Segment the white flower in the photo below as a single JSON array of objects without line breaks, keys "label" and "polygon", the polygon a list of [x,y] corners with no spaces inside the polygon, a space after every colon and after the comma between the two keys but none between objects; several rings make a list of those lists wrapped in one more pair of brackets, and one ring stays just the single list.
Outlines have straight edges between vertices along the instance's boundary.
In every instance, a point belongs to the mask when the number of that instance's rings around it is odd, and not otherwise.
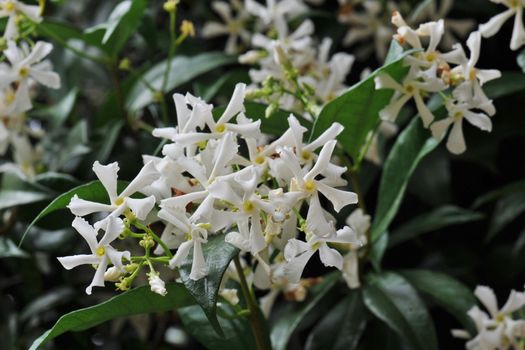
[{"label": "white flower", "polygon": [[434,138],[441,139],[451,125],[452,127],[447,143],[447,149],[454,154],[461,154],[466,150],[466,146],[463,134],[463,119],[465,119],[471,124],[481,129],[481,130],[490,132],[492,129],[492,123],[489,117],[482,113],[471,112],[472,106],[467,103],[455,102],[453,100],[449,100],[446,104],[449,116],[444,119],[434,122],[430,127]]},{"label": "white flower", "polygon": [[180,267],[192,248],[193,248],[193,258],[191,271],[189,277],[193,280],[198,280],[206,276],[208,271],[202,248],[202,244],[207,242],[209,224],[192,222],[193,218],[188,218],[186,214],[183,210],[179,210],[172,208],[166,208],[161,205],[162,209],[159,211],[158,216],[184,233],[186,240],[180,244],[176,253],[169,263],[170,268]]},{"label": "white flower", "polygon": [[266,7],[254,0],[245,0],[245,7],[248,12],[262,20],[265,25],[269,25],[273,23],[285,22],[287,17],[294,17],[306,11],[307,7],[299,0],[266,0]]},{"label": "white flower", "polygon": [[[239,0],[230,0],[230,4],[226,2],[218,1],[213,1],[211,5],[215,12],[220,16],[224,23],[213,21],[207,22],[202,29],[202,34],[204,38],[211,38],[224,35],[228,35],[225,52],[231,54],[239,53],[240,46],[238,42],[240,38],[241,44],[249,44],[251,37],[251,33],[246,28],[246,23],[249,18],[248,14],[241,4]],[[235,17],[233,14],[234,11],[238,13]]]},{"label": "white flower", "polygon": [[130,196],[138,192],[158,179],[159,175],[152,160],[146,164],[132,182],[119,194],[117,194],[117,181],[119,168],[116,162],[106,165],[101,165],[97,160],[93,165],[93,170],[104,187],[109,196],[110,204],[106,204],[84,200],[75,195],[71,200],[68,206],[72,213],[78,216],[85,216],[97,212],[111,212],[110,216],[121,216],[128,208],[139,220],[144,220],[155,204],[155,197],[151,196],[146,198],[138,199],[131,198]]},{"label": "white flower", "polygon": [[162,296],[164,296],[168,293],[165,287],[165,283],[160,277],[158,272],[153,272],[148,273],[148,281],[152,292],[153,292]]},{"label": "white flower", "polygon": [[109,263],[111,263],[119,270],[123,270],[122,259],[130,260],[130,252],[126,251],[122,252],[118,251],[110,245],[124,230],[124,225],[121,219],[113,217],[107,219],[103,228],[105,232],[104,236],[97,242],[98,229],[96,229],[83,219],[77,216],[72,225],[77,231],[86,241],[91,251],[91,254],[76,255],[72,256],[58,258],[61,264],[68,270],[81,265],[97,265],[97,270],[91,283],[86,289],[86,293],[90,295],[94,286],[104,286],[104,276]]},{"label": "white flower", "polygon": [[306,265],[315,252],[319,251],[321,261],[326,266],[334,267],[340,270],[343,268],[343,258],[337,250],[329,247],[327,243],[347,243],[360,244],[354,232],[348,226],[327,237],[319,237],[313,234],[307,243],[296,239],[290,239],[284,249],[284,256],[287,262],[284,268],[286,276],[291,283],[298,283]]},{"label": "white flower", "polygon": [[493,37],[501,28],[506,21],[513,16],[515,16],[513,31],[510,46],[512,50],[518,50],[525,42],[525,30],[523,22],[523,10],[525,3],[523,0],[491,0],[492,2],[505,5],[508,9],[490,19],[487,23],[480,25],[479,29],[484,38]]},{"label": "white flower", "polygon": [[8,19],[5,30],[4,35],[4,39],[16,39],[18,33],[17,16],[21,14],[26,16],[32,21],[38,23],[42,21],[41,12],[40,6],[23,4],[23,2],[15,0],[0,0],[0,18],[4,17],[8,17]]},{"label": "white flower", "polygon": [[[496,297],[492,289],[484,286],[478,286],[474,293],[488,311],[488,314],[477,306],[475,306],[471,309],[467,313],[474,322],[478,333],[475,337],[467,342],[466,349],[494,350],[509,349],[509,348],[518,349],[520,346],[520,338],[523,338],[523,331],[525,328],[525,320],[513,320],[512,313],[522,308],[525,304],[525,293],[512,290],[507,301],[503,307],[499,309]],[[467,332],[463,330],[452,330],[452,334],[456,337],[468,339],[472,336]]]},{"label": "white flower", "polygon": [[350,289],[360,288],[358,254],[357,250],[367,243],[367,232],[371,226],[371,217],[365,214],[361,208],[357,208],[346,220],[346,224],[353,229],[356,235],[359,245],[351,244],[348,253],[344,256],[342,272],[343,277],[347,283],[347,284]]}]

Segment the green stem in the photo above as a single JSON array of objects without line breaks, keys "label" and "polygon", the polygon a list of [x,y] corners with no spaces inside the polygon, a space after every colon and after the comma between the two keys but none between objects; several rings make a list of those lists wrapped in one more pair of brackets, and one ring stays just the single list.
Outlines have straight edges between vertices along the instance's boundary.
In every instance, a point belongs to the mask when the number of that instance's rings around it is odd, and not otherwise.
[{"label": "green stem", "polygon": [[140,229],[145,231],[146,232],[152,237],[154,241],[160,245],[163,249],[165,253],[170,259],[174,257],[170,250],[167,246],[164,241],[163,241],[148,227],[138,222],[134,222],[133,225]]},{"label": "green stem", "polygon": [[250,290],[245,277],[238,255],[233,259],[239,278],[242,292],[246,301],[248,308],[250,312],[249,319],[253,334],[255,338],[257,350],[271,350],[271,344],[269,344],[268,338],[265,334],[264,330],[260,321],[259,315],[260,313],[258,307],[257,302],[254,297]]},{"label": "green stem", "polygon": [[125,106],[120,79],[118,73],[118,66],[116,63],[112,63],[110,67],[110,71],[114,86],[115,90],[115,95],[120,112],[125,123],[133,129],[135,128],[134,120],[127,112]]},{"label": "green stem", "polygon": [[168,52],[167,66],[164,74],[160,92],[162,96],[161,100],[162,116],[164,124],[167,125],[169,124],[169,117],[166,102],[164,96],[166,92],[168,80],[171,72],[172,60],[175,54],[177,46],[176,33],[175,27],[176,21],[176,11],[172,11],[174,12],[170,12],[170,24],[169,28],[170,34],[170,44]]}]

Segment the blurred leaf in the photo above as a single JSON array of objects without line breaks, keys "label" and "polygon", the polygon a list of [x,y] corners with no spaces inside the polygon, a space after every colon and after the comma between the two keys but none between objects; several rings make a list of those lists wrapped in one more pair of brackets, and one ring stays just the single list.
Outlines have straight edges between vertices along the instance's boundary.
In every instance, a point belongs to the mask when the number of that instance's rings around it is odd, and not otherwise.
[{"label": "blurred leaf", "polygon": [[376,271],[381,271],[381,263],[389,243],[390,238],[388,232],[384,233],[379,239],[372,243],[371,242],[372,246],[369,253],[369,259],[373,266]]},{"label": "blurred leaf", "polygon": [[[196,77],[206,72],[224,65],[231,64],[236,62],[236,58],[219,52],[206,52],[191,57],[181,56],[176,56],[171,62],[171,68],[164,93],[167,93],[179,86],[190,81]],[[127,109],[133,112],[141,109],[155,101],[153,92],[140,80],[135,83],[130,92],[126,97],[126,105]],[[168,61],[164,60],[145,72],[141,80],[145,80],[157,90],[161,89],[164,76]]]},{"label": "blurred leaf", "polygon": [[69,131],[66,137],[64,144],[58,157],[57,163],[54,167],[57,169],[63,169],[67,172],[76,166],[67,163],[78,161],[80,156],[89,153],[90,149],[87,145],[88,143],[88,128],[86,120],[82,120],[73,127]]},{"label": "blurred leaf", "polygon": [[389,247],[393,247],[418,236],[427,233],[450,226],[481,220],[485,217],[483,214],[451,205],[446,205],[419,216],[406,223],[393,232],[390,240]]},{"label": "blurred leaf", "polygon": [[36,176],[34,180],[39,184],[56,192],[62,193],[80,184],[80,181],[76,179],[72,176],[67,174],[52,172],[46,172]]},{"label": "blurred leaf", "polygon": [[306,350],[322,350],[326,349],[339,350],[352,350],[356,348],[365,329],[367,321],[367,311],[363,303],[360,290],[354,290],[326,314],[314,328],[308,337],[305,346]]},{"label": "blurred leaf", "polygon": [[472,209],[476,209],[484,205],[504,196],[518,192],[525,192],[525,180],[521,180],[506,185],[494,191],[489,192],[478,198],[476,200],[472,205]]},{"label": "blurred leaf", "polygon": [[123,127],[123,123],[121,119],[120,119],[113,122],[111,122],[103,128],[102,144],[97,153],[96,159],[100,162],[105,162],[109,157],[120,135],[120,131],[121,131]]},{"label": "blurred leaf", "polygon": [[486,239],[487,242],[491,240],[507,226],[525,212],[525,191],[522,191],[509,194],[498,201],[494,210]]},{"label": "blurred leaf", "polygon": [[202,308],[216,332],[223,334],[217,318],[216,311],[217,296],[222,278],[231,261],[239,252],[237,248],[224,241],[224,235],[215,235],[207,239],[207,243],[203,244],[203,250],[206,263],[208,270],[208,275],[205,277],[196,281],[189,278],[193,261],[193,252],[191,252],[183,262],[179,269],[181,279],[188,291]]},{"label": "blurred leaf", "polygon": [[406,189],[407,184],[411,176],[421,159],[437,147],[440,142],[432,138],[429,131],[423,128],[420,118],[415,118],[399,136],[391,150],[385,163],[379,189],[378,202],[375,213],[372,228],[372,241],[377,240],[388,228],[397,213]]},{"label": "blurred leaf", "polygon": [[525,49],[518,54],[517,59],[517,63],[525,74]]},{"label": "blurred leaf", "polygon": [[239,73],[235,71],[231,71],[224,74],[219,78],[214,81],[210,84],[206,83],[196,83],[194,89],[196,95],[200,97],[205,101],[211,101],[221,89],[225,84],[232,76],[235,76]]},{"label": "blurred leaf", "polygon": [[0,258],[28,258],[29,256],[28,254],[16,246],[10,239],[6,237],[0,236]]},{"label": "blurred leaf", "polygon": [[[225,336],[220,336],[216,331],[203,311],[199,306],[191,306],[178,310],[178,313],[184,325],[184,329],[190,333],[195,338],[204,346],[208,349],[213,350],[236,350],[255,349],[256,347],[248,321],[242,317],[234,317],[227,319],[219,316],[218,321]],[[234,314],[232,307],[222,302],[219,306],[222,314]]]},{"label": "blurred leaf", "polygon": [[523,91],[525,90],[525,74],[518,72],[502,72],[502,77],[498,79],[492,81],[483,86],[485,92],[489,98],[493,99],[497,99],[501,97]]},{"label": "blurred leaf", "polygon": [[322,110],[316,122],[312,131],[313,137],[318,136],[328,128],[335,122],[341,123],[345,128],[338,138],[346,152],[353,158],[355,164],[359,164],[364,155],[363,147],[366,143],[370,133],[379,124],[379,113],[389,102],[394,93],[392,90],[375,90],[374,78],[380,73],[386,73],[398,80],[402,78],[409,69],[403,65],[403,58],[412,51],[408,51],[404,52],[401,46],[394,40],[391,46],[387,63],[365,79],[353,86],[344,93],[327,104]]},{"label": "blurred leaf", "polygon": [[408,280],[415,288],[431,297],[435,302],[449,312],[472,334],[476,333],[474,325],[467,313],[472,307],[476,305],[476,300],[470,289],[454,278],[442,273],[426,270],[403,270],[399,273]]},{"label": "blurred leaf", "polygon": [[[27,228],[23,235],[19,245],[21,245],[26,235],[36,223],[49,214],[58,210],[66,208],[74,194],[85,200],[103,203],[109,203],[109,198],[105,189],[100,181],[96,180],[74,188],[56,198],[43,210],[39,213]],[[118,181],[118,192],[122,191],[129,183],[125,181]]]},{"label": "blurred leaf", "polygon": [[53,128],[61,126],[65,122],[67,118],[71,113],[73,109],[77,99],[78,95],[78,89],[74,88],[57,103],[54,105],[36,110],[31,113],[32,116],[42,117],[46,117],[46,120],[49,120]]},{"label": "blurred leaf", "polygon": [[42,201],[50,197],[49,193],[37,192],[24,191],[8,190],[2,190],[0,193],[0,210],[1,210],[21,205]]},{"label": "blurred leaf", "polygon": [[63,304],[76,295],[75,291],[71,287],[63,286],[56,289],[51,290],[31,301],[28,305],[24,307],[19,316],[21,322],[28,321],[31,317],[36,316],[40,316],[42,313],[51,309],[58,305]]},{"label": "blurred leaf", "polygon": [[283,350],[287,348],[287,344],[290,337],[299,324],[308,313],[317,306],[326,294],[334,287],[340,276],[340,272],[334,272],[324,277],[325,278],[321,283],[310,288],[306,300],[300,303],[290,304],[290,303],[286,305],[281,317],[273,324],[271,332],[271,339],[274,350]]},{"label": "blurred leaf", "polygon": [[107,21],[87,29],[85,33],[99,39],[101,45],[107,53],[115,58],[125,45],[132,34],[136,32],[144,15],[147,5],[147,0],[126,0],[118,3],[109,16]]},{"label": "blurred leaf", "polygon": [[431,318],[424,304],[413,287],[401,276],[392,272],[386,272],[379,274],[372,273],[367,276],[363,292],[364,302],[368,309],[377,317],[386,323],[391,328],[398,333],[401,337],[412,349],[431,350],[437,350],[438,346],[434,326]]},{"label": "blurred leaf", "polygon": [[62,316],[52,328],[36,339],[29,350],[35,350],[60,335],[67,332],[85,330],[110,320],[120,317],[139,314],[170,311],[194,304],[194,300],[181,284],[173,283],[168,283],[166,286],[168,293],[165,297],[152,292],[151,293],[149,285],[136,288],[118,295],[100,304],[72,312]]}]

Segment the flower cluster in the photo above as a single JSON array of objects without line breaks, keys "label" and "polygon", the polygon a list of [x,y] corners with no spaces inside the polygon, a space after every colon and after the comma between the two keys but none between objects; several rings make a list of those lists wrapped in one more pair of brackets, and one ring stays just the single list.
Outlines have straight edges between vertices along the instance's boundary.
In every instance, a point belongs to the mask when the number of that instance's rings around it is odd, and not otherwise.
[{"label": "flower cluster", "polygon": [[[172,141],[162,148],[163,157],[144,156],[145,165],[133,181],[122,192],[117,190],[118,164],[101,165],[96,161],[92,168],[109,195],[109,204],[91,202],[77,197],[72,198],[69,208],[76,218],[72,226],[87,240],[91,254],[58,258],[67,269],[83,264],[97,265],[97,272],[86,292],[90,293],[93,286],[104,285],[104,280],[118,280],[117,287],[126,290],[142,266],[150,267],[149,280],[153,291],[164,294],[159,274],[152,265],[159,261],[173,268],[180,267],[186,259],[191,259],[190,279],[199,280],[208,274],[203,248],[211,235],[224,234],[224,240],[252,257],[246,260],[255,265],[253,282],[258,288],[290,291],[300,285],[302,272],[310,259],[317,251],[324,265],[346,270],[350,286],[358,286],[356,253],[359,247],[366,243],[362,213],[357,215],[355,231],[347,225],[338,230],[334,219],[321,202],[328,201],[337,213],[344,207],[357,202],[357,194],[336,188],[347,185],[342,175],[347,169],[330,161],[337,144],[335,138],[344,128],[336,123],[313,141],[305,143],[302,138],[307,131],[292,114],[288,119],[289,129],[277,139],[269,143],[260,130],[260,120],[251,120],[244,113],[245,84],[238,84],[228,105],[217,119],[213,116],[213,106],[194,96],[175,94],[174,99],[177,112],[177,127],[156,128],[152,135]],[[117,237],[138,239],[145,252],[144,256],[132,256],[129,251],[118,251],[111,245]],[[91,225],[80,217],[99,212],[109,213]],[[333,245],[353,255],[346,259]],[[105,235],[98,241],[97,236],[102,230]],[[161,226],[157,236],[152,228]]]},{"label": "flower cluster", "polygon": [[475,306],[468,311],[468,315],[474,322],[477,332],[476,336],[474,337],[464,330],[452,330],[452,334],[456,337],[464,339],[470,339],[466,344],[466,348],[470,350],[481,349],[485,350],[518,349],[522,349],[522,342],[525,338],[525,321],[521,316],[517,319],[512,315],[525,306],[525,293],[512,290],[507,301],[501,309],[498,306],[496,296],[491,288],[484,286],[478,286],[474,293],[484,306],[488,313]]},{"label": "flower cluster", "polygon": [[[500,77],[501,73],[497,70],[478,69],[477,64],[479,59],[481,44],[481,34],[478,30],[470,34],[467,43],[470,53],[468,57],[461,44],[455,44],[451,52],[443,53],[438,50],[438,46],[444,34],[444,21],[430,22],[422,24],[415,30],[408,26],[399,12],[394,12],[392,21],[398,28],[394,38],[400,43],[409,45],[415,52],[406,57],[404,61],[408,68],[408,73],[400,84],[384,72],[375,78],[376,89],[394,89],[395,93],[390,104],[379,113],[383,120],[395,121],[402,107],[409,101],[413,99],[425,127],[430,128],[435,138],[441,138],[451,126],[451,130],[446,147],[453,153],[459,154],[465,151],[466,147],[462,129],[463,119],[484,131],[491,131],[492,125],[490,118],[496,112],[492,101],[487,97],[482,88],[485,83]],[[434,93],[439,93],[443,98],[448,114],[446,118],[436,121],[433,114],[425,103],[425,99]],[[427,45],[423,45],[423,40],[428,41]]]},{"label": "flower cluster", "polygon": [[3,36],[0,40],[0,49],[4,60],[0,59],[0,156],[4,156],[11,146],[12,158],[15,162],[2,164],[1,171],[11,170],[30,177],[35,174],[35,163],[39,156],[38,148],[33,147],[30,138],[41,138],[44,131],[39,127],[31,126],[26,119],[26,113],[32,109],[32,97],[34,88],[39,84],[55,89],[60,88],[60,77],[51,70],[50,62],[45,59],[53,49],[52,44],[40,41],[33,44],[21,35],[19,28],[24,26],[28,22],[41,22],[40,6],[27,5],[17,0],[5,0],[0,2],[0,17],[8,17],[6,28]]}]

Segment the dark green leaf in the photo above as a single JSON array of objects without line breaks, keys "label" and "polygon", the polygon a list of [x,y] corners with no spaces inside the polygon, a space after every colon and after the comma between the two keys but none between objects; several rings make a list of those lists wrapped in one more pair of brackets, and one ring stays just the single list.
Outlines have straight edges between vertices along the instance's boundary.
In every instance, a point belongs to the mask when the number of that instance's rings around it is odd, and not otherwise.
[{"label": "dark green leaf", "polygon": [[480,220],[484,218],[483,214],[451,205],[446,205],[424,214],[413,219],[396,230],[393,233],[390,240],[389,247],[393,247],[418,236],[427,233],[446,227]]},{"label": "dark green leaf", "polygon": [[[207,52],[192,57],[178,56],[171,61],[171,68],[164,93],[167,93],[179,86],[190,81],[196,77],[206,72],[224,65],[230,64],[236,62],[236,58],[222,53],[214,52]],[[126,98],[126,107],[131,111],[135,111],[139,110],[155,101],[153,93],[143,82],[139,80],[135,84]],[[157,90],[161,89],[164,76],[168,61],[164,60],[145,72],[142,78]]]},{"label": "dark green leaf", "polygon": [[72,111],[78,96],[78,89],[74,88],[65,96],[59,102],[52,106],[36,110],[32,112],[32,116],[43,117],[48,117],[47,120],[51,121],[52,127],[57,127],[62,125],[65,121]]},{"label": "dark green leaf", "polygon": [[384,233],[379,239],[372,243],[372,246],[369,254],[369,258],[375,270],[378,271],[381,269],[381,263],[384,255],[388,246],[390,238],[388,233]]},{"label": "dark green leaf", "polygon": [[490,222],[489,231],[486,240],[489,241],[495,237],[499,233],[508,225],[516,219],[523,213],[525,212],[525,191],[517,191],[519,192],[512,193],[500,199],[497,203]]},{"label": "dark green leaf", "polygon": [[25,252],[16,246],[10,239],[6,237],[0,236],[0,258],[26,258],[30,256]]},{"label": "dark green leaf", "polygon": [[44,294],[39,296],[24,307],[20,314],[20,321],[24,322],[29,320],[32,316],[40,316],[44,312],[49,310],[58,305],[65,303],[74,296],[76,295],[75,291],[70,287],[63,286],[49,291]]},{"label": "dark green leaf", "polygon": [[402,78],[408,70],[403,64],[403,59],[410,51],[404,52],[397,42],[393,40],[389,55],[389,63],[377,70],[365,79],[353,86],[346,92],[329,103],[323,108],[316,122],[312,132],[314,137],[319,135],[323,132],[335,122],[341,123],[345,128],[343,132],[339,135],[339,140],[347,153],[353,158],[355,163],[359,163],[364,155],[363,148],[372,130],[376,127],[379,122],[379,113],[389,102],[393,94],[392,90],[375,90],[374,78],[380,73],[386,73],[398,80]]},{"label": "dark green leaf", "polygon": [[[43,210],[38,214],[25,231],[19,245],[21,245],[25,237],[29,231],[36,223],[49,214],[58,210],[66,208],[72,197],[76,194],[81,198],[86,200],[103,203],[109,203],[109,198],[105,189],[100,181],[97,180],[74,188],[56,198]],[[123,190],[127,186],[128,182],[124,181],[118,181],[118,187],[119,191]]]},{"label": "dark green leaf", "polygon": [[[221,328],[223,330],[224,336],[219,335],[210,323],[208,318],[199,306],[191,306],[179,310],[178,313],[187,331],[209,350],[221,350],[225,349],[232,350],[236,350],[255,349],[256,347],[249,324],[248,320],[242,317],[227,319],[219,316],[218,320]],[[221,312],[234,316],[233,308],[226,304],[222,303],[219,306]]]},{"label": "dark green leaf", "polygon": [[451,313],[454,317],[460,321],[465,328],[474,334],[474,325],[467,313],[472,307],[476,305],[476,300],[470,289],[455,279],[445,274],[437,272],[425,270],[402,270],[400,272],[415,288],[431,297],[436,303]]},{"label": "dark green leaf", "polygon": [[478,198],[476,200],[472,205],[472,209],[476,209],[484,205],[500,198],[507,195],[518,192],[525,192],[525,180],[519,180],[521,181],[514,182],[507,185],[494,191],[489,192]]},{"label": "dark green leaf", "polygon": [[437,350],[438,346],[434,326],[432,321],[423,302],[418,295],[416,291],[404,278],[397,274],[389,272],[378,274],[370,274],[367,276],[363,294],[364,298],[364,302],[368,309],[378,318],[385,322],[391,328],[398,333],[401,337],[412,349],[429,350]]},{"label": "dark green leaf", "polygon": [[71,331],[81,331],[95,326],[107,321],[120,317],[139,314],[170,311],[194,304],[194,300],[181,284],[173,283],[169,283],[165,285],[168,292],[167,296],[161,296],[150,291],[150,286],[143,286],[126,292],[116,296],[100,304],[69,313],[61,317],[53,327],[33,342],[30,350],[35,350],[44,344],[64,333]]},{"label": "dark green leaf", "polygon": [[2,190],[0,193],[0,210],[1,210],[21,205],[42,201],[50,197],[48,193],[36,192],[23,191],[9,190]]},{"label": "dark green leaf", "polygon": [[335,272],[326,276],[321,283],[311,288],[307,297],[306,300],[296,305],[287,304],[287,309],[282,313],[282,317],[278,319],[272,327],[271,334],[271,339],[274,350],[283,350],[287,348],[287,344],[290,337],[303,318],[315,307],[332,288],[337,283],[341,273]]},{"label": "dark green leaf", "polygon": [[487,83],[483,88],[489,98],[493,99],[497,99],[501,97],[513,94],[525,90],[525,76],[523,73],[515,72],[502,72],[502,77]]},{"label": "dark green leaf", "polygon": [[193,253],[189,254],[182,264],[179,270],[182,281],[190,293],[201,307],[208,318],[211,324],[218,333],[222,332],[217,318],[216,311],[217,296],[222,278],[231,261],[240,252],[237,248],[224,241],[224,235],[216,235],[209,238],[207,243],[203,245],[203,249],[207,267],[208,267],[208,275],[200,280],[195,281],[189,278],[193,260]]},{"label": "dark green leaf", "polygon": [[389,155],[385,163],[383,173],[380,184],[378,202],[374,217],[374,221],[372,227],[372,241],[376,240],[385,232],[398,211],[400,205],[406,189],[407,184],[414,170],[422,158],[435,149],[440,142],[431,137],[430,132],[423,128],[420,118],[415,118],[404,131],[400,134]]},{"label": "dark green leaf", "polygon": [[365,329],[367,321],[367,311],[363,303],[360,290],[354,290],[323,317],[310,334],[305,345],[307,350],[322,350],[326,349],[339,350],[351,350],[356,348]]}]

